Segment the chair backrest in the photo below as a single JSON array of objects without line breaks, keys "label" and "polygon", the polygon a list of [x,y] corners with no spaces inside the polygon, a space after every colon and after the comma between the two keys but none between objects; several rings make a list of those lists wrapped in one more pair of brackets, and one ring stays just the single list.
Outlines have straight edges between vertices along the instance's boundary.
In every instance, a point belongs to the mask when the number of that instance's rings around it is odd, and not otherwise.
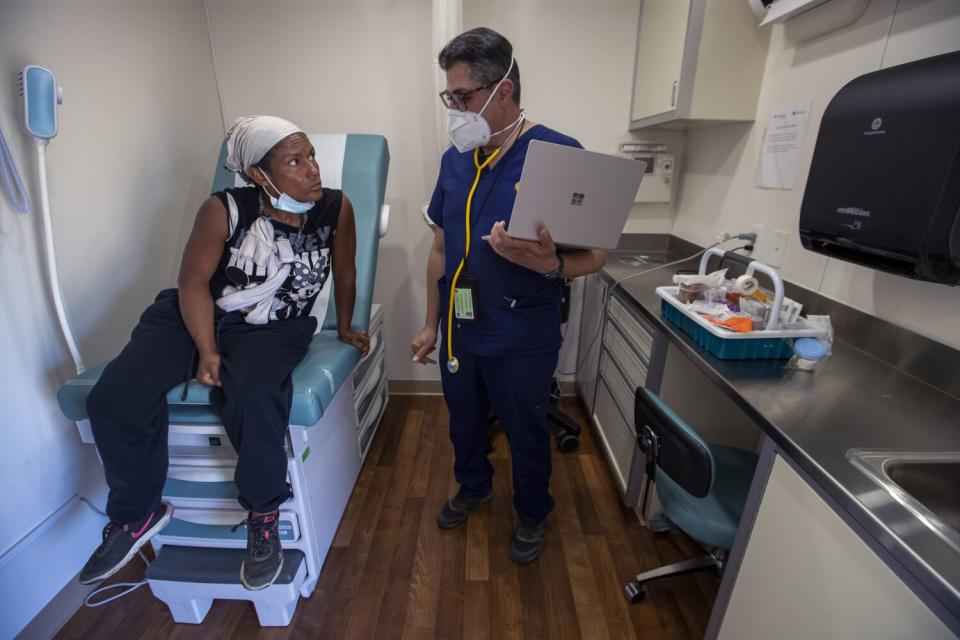
[{"label": "chair backrest", "polygon": [[[369,325],[380,238],[380,221],[389,164],[389,152],[386,139],[380,135],[354,134],[308,134],[315,148],[323,185],[328,188],[340,189],[349,197],[354,209],[356,224],[356,299],[352,326],[364,330],[369,329]],[[230,187],[246,186],[242,179],[225,168],[226,144],[225,139],[221,148],[212,188],[214,192]],[[328,301],[317,329],[336,329],[336,313],[332,277],[321,294]]]},{"label": "chair backrest", "polygon": [[[695,497],[702,498],[708,495],[713,484],[715,467],[711,450],[705,441],[680,417],[654,393],[640,386],[635,393],[635,428],[642,441],[645,427],[649,427],[656,439],[655,456],[654,460],[658,473],[663,472],[677,485]],[[648,456],[655,453],[648,450]]]}]

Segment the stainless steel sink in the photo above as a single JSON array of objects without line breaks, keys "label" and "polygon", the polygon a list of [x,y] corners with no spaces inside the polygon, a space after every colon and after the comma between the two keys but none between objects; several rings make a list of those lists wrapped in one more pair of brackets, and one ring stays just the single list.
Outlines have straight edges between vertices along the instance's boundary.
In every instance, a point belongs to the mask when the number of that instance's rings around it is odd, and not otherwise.
[{"label": "stainless steel sink", "polygon": [[847,454],[848,459],[857,467],[881,486],[895,499],[914,513],[917,517],[960,552],[960,452],[899,452],[852,449]]},{"label": "stainless steel sink", "polygon": [[659,255],[653,255],[649,253],[641,253],[631,252],[626,255],[618,256],[618,261],[623,264],[633,267],[655,266],[664,264],[666,262],[665,258]]}]

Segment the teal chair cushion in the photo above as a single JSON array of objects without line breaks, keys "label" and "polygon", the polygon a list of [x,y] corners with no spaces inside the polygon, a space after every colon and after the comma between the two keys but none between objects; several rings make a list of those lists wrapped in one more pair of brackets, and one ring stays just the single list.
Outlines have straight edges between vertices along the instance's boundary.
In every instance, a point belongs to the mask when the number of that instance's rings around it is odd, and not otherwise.
[{"label": "teal chair cushion", "polygon": [[715,445],[708,445],[714,464],[713,482],[707,497],[697,498],[685,491],[658,468],[655,478],[657,493],[665,515],[687,534],[709,547],[727,550],[731,549],[757,463],[757,454],[741,449]]},{"label": "teal chair cushion", "polygon": [[[359,360],[359,350],[340,341],[334,332],[324,331],[314,337],[307,354],[295,370],[292,377],[294,389],[290,420],[291,424],[309,426],[318,422],[343,382],[349,377]],[[193,381],[189,386],[186,399],[182,399],[184,384],[177,385],[168,392],[167,397],[171,423],[218,424],[220,419],[210,406],[210,388]],[[73,420],[87,419],[86,399],[106,364],[104,363],[71,380],[62,386],[58,393],[58,401],[65,416]]]}]

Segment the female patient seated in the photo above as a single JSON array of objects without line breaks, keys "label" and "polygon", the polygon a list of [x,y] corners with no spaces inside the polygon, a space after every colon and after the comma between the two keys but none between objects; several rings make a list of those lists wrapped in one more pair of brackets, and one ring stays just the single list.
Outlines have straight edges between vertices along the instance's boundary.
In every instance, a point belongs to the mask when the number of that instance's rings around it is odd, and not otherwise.
[{"label": "female patient seated", "polygon": [[283,564],[278,527],[278,508],[290,495],[284,446],[292,398],[291,373],[306,353],[317,326],[313,305],[327,305],[321,293],[332,273],[339,338],[365,354],[369,348],[369,336],[350,327],[355,301],[355,226],[352,205],[341,191],[323,188],[313,148],[306,134],[292,123],[272,116],[239,117],[228,133],[227,168],[241,175],[250,186],[213,193],[200,207],[182,259],[177,288],[161,291],[153,304],[145,310],[121,354],[107,366],[87,399],[88,413],[109,488],[107,511],[109,518],[100,544],[79,575],[83,585],[103,580],[123,567],[170,519],[174,508],[160,499],[168,467],[166,394],[171,388],[192,378],[213,388],[211,400],[238,455],[235,476],[239,502],[247,512],[248,539],[240,579],[246,589],[263,589],[274,582]]}]

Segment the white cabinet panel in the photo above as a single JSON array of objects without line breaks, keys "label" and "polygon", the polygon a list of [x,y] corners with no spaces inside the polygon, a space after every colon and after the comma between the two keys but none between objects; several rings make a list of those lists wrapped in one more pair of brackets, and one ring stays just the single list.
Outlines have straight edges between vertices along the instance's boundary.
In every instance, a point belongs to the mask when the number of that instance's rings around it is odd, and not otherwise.
[{"label": "white cabinet panel", "polygon": [[681,71],[690,7],[690,0],[644,0],[641,9],[637,48],[632,111],[632,120],[638,120],[670,111],[676,107],[676,93]]},{"label": "white cabinet panel", "polygon": [[875,639],[913,638],[938,639],[955,638],[947,628],[787,462],[777,455],[772,469],[718,636],[721,640],[751,638],[776,638],[783,640],[818,638]]},{"label": "white cabinet panel", "polygon": [[746,0],[643,0],[640,13],[631,112],[630,129],[653,127],[683,129],[754,120],[770,35],[770,27],[760,28]]}]

